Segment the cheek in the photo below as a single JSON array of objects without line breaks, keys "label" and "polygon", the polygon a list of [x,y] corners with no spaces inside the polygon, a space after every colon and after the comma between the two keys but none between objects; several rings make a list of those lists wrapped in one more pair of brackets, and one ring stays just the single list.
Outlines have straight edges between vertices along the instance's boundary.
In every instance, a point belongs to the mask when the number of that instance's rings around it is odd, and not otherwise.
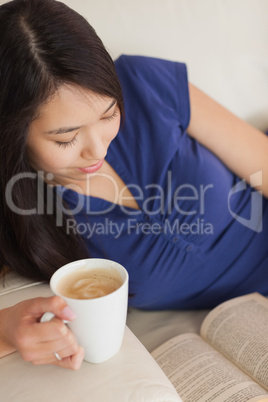
[{"label": "cheek", "polygon": [[37,153],[35,150],[30,150],[29,154],[30,158],[34,166],[41,170],[50,171],[54,171],[59,169],[63,169],[67,167],[72,164],[73,160],[75,160],[75,151],[71,149],[70,150],[66,149],[62,149],[53,143],[49,143],[49,144],[44,145],[41,150],[40,148]]},{"label": "cheek", "polygon": [[110,140],[112,140],[117,136],[120,126],[120,117],[113,123],[113,127],[112,127]]},{"label": "cheek", "polygon": [[48,155],[42,155],[44,156],[40,159],[40,163],[44,169],[45,170],[56,170],[66,166],[66,160],[60,155],[51,153]]},{"label": "cheek", "polygon": [[54,170],[68,168],[68,167],[72,167],[77,160],[78,159],[78,155],[77,151],[75,147],[65,148],[67,149],[61,148],[56,145],[54,148],[56,148],[56,151],[55,149],[51,150],[50,154],[45,157],[46,163],[51,167],[51,171],[53,168]]}]

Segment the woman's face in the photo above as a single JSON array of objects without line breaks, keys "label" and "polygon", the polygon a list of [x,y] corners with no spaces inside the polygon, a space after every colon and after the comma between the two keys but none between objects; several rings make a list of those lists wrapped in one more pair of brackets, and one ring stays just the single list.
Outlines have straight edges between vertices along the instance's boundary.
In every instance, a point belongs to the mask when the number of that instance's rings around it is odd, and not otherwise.
[{"label": "woman's face", "polygon": [[64,84],[41,109],[38,118],[31,123],[27,140],[28,152],[31,165],[37,170],[53,174],[52,183],[65,186],[74,184],[83,186],[84,182],[94,173],[101,170],[102,164],[110,144],[117,134],[120,124],[120,111],[115,99],[101,96],[79,87]]}]

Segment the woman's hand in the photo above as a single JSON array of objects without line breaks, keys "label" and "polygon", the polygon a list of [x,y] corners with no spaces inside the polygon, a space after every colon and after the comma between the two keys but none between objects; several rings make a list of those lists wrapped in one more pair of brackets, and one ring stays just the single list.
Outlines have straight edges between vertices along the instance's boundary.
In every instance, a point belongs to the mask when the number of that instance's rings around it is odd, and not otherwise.
[{"label": "woman's hand", "polygon": [[[6,309],[0,311],[0,348],[2,348],[2,356],[16,350],[18,350],[24,360],[29,361],[36,365],[47,364],[52,364],[71,369],[78,369],[81,365],[83,359],[84,353],[83,349],[78,344],[73,334],[63,322],[62,320],[66,320],[70,321],[75,318],[74,314],[67,305],[64,300],[57,296],[46,298],[37,298],[24,301]],[[51,312],[57,316],[48,322],[40,322],[41,317],[46,312]],[[57,359],[54,354],[55,352],[60,356],[62,360]]]}]

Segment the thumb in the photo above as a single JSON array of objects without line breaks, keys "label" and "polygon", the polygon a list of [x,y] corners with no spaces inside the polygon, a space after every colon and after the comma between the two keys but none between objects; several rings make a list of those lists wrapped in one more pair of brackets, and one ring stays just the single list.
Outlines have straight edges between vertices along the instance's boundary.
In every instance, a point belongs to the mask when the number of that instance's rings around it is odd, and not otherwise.
[{"label": "thumb", "polygon": [[[40,317],[45,313],[49,312],[61,319],[71,321],[76,318],[76,317],[73,311],[69,308],[67,304],[61,297],[57,296],[54,296],[46,298],[41,297],[39,298],[33,299],[33,303],[31,307],[31,312],[35,315],[39,315]],[[45,322],[49,319],[44,319]],[[53,317],[51,316],[48,318],[50,319]]]}]

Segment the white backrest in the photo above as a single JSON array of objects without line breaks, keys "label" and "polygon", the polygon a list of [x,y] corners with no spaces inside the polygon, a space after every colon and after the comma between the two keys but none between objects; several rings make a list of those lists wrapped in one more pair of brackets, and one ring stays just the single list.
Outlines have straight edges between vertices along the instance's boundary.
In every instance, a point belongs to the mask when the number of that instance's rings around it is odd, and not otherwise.
[{"label": "white backrest", "polygon": [[[188,67],[189,80],[236,114],[259,128],[268,129],[268,0],[63,0],[63,2],[83,15],[92,24],[114,59],[122,53],[145,55],[186,62]],[[6,2],[0,0],[0,4]]]}]

